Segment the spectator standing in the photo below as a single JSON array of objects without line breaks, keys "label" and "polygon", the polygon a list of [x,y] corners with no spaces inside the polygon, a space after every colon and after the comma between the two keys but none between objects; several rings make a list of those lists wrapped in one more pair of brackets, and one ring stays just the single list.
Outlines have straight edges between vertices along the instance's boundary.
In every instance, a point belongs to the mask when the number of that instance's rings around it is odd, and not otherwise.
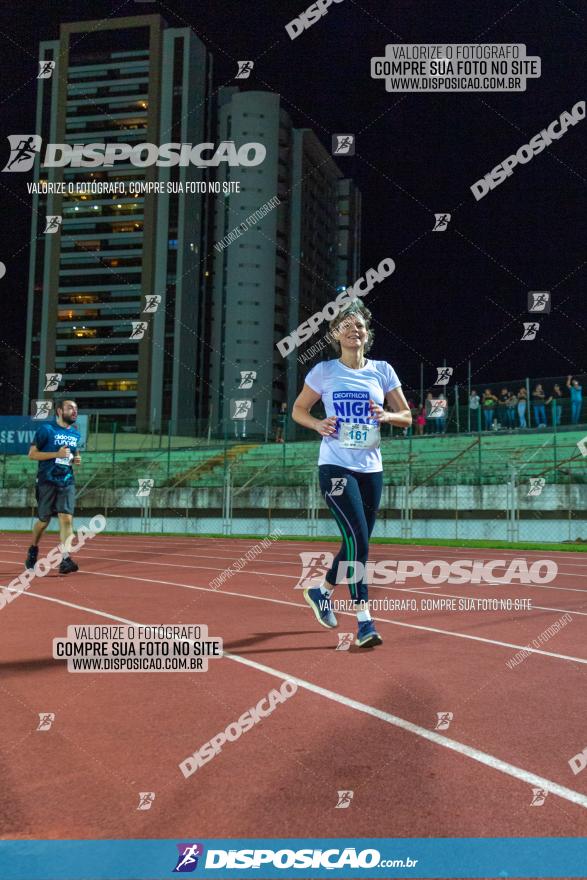
[{"label": "spectator standing", "polygon": [[546,427],[546,417],[545,402],[546,396],[541,384],[537,383],[532,393],[532,401],[534,421],[537,428]]},{"label": "spectator standing", "polygon": [[509,397],[509,392],[507,388],[502,388],[499,395],[498,400],[497,415],[500,425],[505,428],[507,424],[507,401]]},{"label": "spectator standing", "polygon": [[518,417],[520,424],[520,428],[527,428],[526,416],[527,406],[527,392],[525,387],[521,387],[518,393],[518,403],[517,407],[518,413]]},{"label": "spectator standing", "polygon": [[426,396],[426,427],[425,432],[428,434],[432,434],[437,432],[437,424],[436,426],[437,418],[435,417],[430,417],[429,412],[432,411],[432,403],[434,396],[432,392],[428,392]]},{"label": "spectator standing", "polygon": [[518,398],[513,392],[509,392],[506,404],[506,421],[508,429],[511,430],[515,428],[515,418],[516,408],[518,404]]},{"label": "spectator standing", "polygon": [[416,435],[421,437],[424,433],[426,422],[425,406],[421,405],[416,420]]},{"label": "spectator standing", "polygon": [[[445,433],[446,429],[447,420],[445,416],[444,416],[436,420],[437,424],[436,431],[439,433]],[[442,391],[436,398],[438,400],[447,400],[445,395]],[[444,409],[443,412],[446,413],[448,409]]]},{"label": "spectator standing", "polygon": [[546,401],[546,406],[550,406],[551,410],[551,419],[553,427],[561,424],[563,393],[558,383],[553,386],[552,393]]},{"label": "spectator standing", "polygon": [[481,426],[480,423],[480,409],[481,403],[480,398],[476,390],[472,389],[469,396],[470,424],[471,429],[479,431]]},{"label": "spectator standing", "polygon": [[408,428],[404,428],[403,431],[404,436],[408,436],[414,433],[414,427],[416,424],[419,410],[418,406],[412,398],[408,399],[408,404],[412,417],[412,425]]},{"label": "spectator standing", "polygon": [[582,387],[577,379],[573,379],[569,374],[566,384],[570,391],[571,405],[571,424],[577,424],[581,421],[582,398]]},{"label": "spectator standing", "polygon": [[484,418],[484,426],[485,430],[491,430],[492,428],[494,417],[496,404],[498,399],[488,387],[483,393],[482,402]]},{"label": "spectator standing", "polygon": [[275,442],[280,443],[284,443],[285,437],[285,432],[287,420],[288,407],[286,402],[282,402],[279,409],[277,417],[277,425],[276,429]]}]

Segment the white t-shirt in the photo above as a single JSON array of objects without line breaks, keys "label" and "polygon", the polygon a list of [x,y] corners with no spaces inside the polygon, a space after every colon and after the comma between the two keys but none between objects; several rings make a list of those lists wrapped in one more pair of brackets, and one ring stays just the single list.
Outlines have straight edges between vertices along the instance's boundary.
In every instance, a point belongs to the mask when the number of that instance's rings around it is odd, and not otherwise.
[{"label": "white t-shirt", "polygon": [[[360,369],[349,368],[336,359],[319,363],[310,370],[305,380],[306,384],[321,396],[326,412],[326,417],[334,416],[338,417],[337,427],[340,422],[359,423],[375,422],[370,416],[369,398],[382,407],[386,392],[400,387],[401,383],[392,367],[385,361],[366,360],[365,366]],[[338,465],[353,470],[365,472],[378,472],[383,470],[380,448],[358,449],[342,447],[336,434],[322,439],[318,464]]]}]

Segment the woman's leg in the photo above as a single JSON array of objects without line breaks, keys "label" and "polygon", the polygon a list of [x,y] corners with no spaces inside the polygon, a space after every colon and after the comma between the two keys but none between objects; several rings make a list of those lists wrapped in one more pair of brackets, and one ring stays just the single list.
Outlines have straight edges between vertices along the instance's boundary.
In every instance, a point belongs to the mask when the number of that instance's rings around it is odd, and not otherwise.
[{"label": "woman's leg", "polygon": [[[342,495],[325,495],[325,499],[340,529],[343,539],[341,547],[325,579],[329,585],[335,586],[339,562],[359,562],[361,577],[354,583],[349,583],[351,598],[357,603],[368,602],[368,587],[363,576],[368,559],[369,540],[374,528],[377,514],[380,504],[383,486],[383,472],[365,473],[345,471],[347,482]],[[352,579],[353,571],[349,566],[344,566]],[[339,472],[345,470],[338,467]]]},{"label": "woman's leg", "polygon": [[[363,568],[367,560],[369,532],[357,473],[341,467],[332,465],[320,465],[319,470],[320,489],[326,503],[334,517],[342,536],[342,543],[325,578],[327,585],[332,589],[342,577],[348,577],[351,597],[356,603],[361,600],[364,591],[362,576],[355,582],[355,568],[350,565],[343,565],[339,575],[339,563],[361,563]],[[332,494],[332,478],[347,480],[340,494]],[[363,575],[363,570],[359,569],[359,575]]]},{"label": "woman's leg", "polygon": [[371,537],[375,524],[378,511],[380,506],[383,487],[383,471],[374,473],[362,474],[359,481],[359,485],[363,501],[365,516],[367,523],[368,537]]},{"label": "woman's leg", "polygon": [[[374,527],[383,489],[383,472],[367,473],[354,472],[334,466],[320,466],[321,490],[341,532],[343,540],[339,551],[326,578],[328,585],[334,586],[337,580],[338,566],[340,562],[360,562],[360,574],[362,575],[368,560],[369,540]],[[368,587],[362,576],[354,583],[349,583],[351,596],[355,602],[366,602],[368,598]],[[334,477],[346,478],[346,484],[341,495],[331,493],[331,479]],[[326,472],[327,468],[337,473]],[[349,572],[352,578],[352,568]]]}]

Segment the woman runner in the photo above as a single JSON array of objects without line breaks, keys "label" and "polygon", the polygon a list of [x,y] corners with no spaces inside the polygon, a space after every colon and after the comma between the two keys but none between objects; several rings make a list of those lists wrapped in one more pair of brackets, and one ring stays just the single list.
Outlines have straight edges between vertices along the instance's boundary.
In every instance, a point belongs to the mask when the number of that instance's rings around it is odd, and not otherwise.
[{"label": "woman runner", "polygon": [[[368,588],[362,577],[368,557],[368,543],[374,526],[383,488],[382,462],[380,448],[380,425],[386,423],[405,428],[412,424],[412,416],[396,373],[387,362],[370,360],[365,357],[373,342],[370,311],[357,298],[330,323],[331,345],[340,357],[319,363],[311,369],[293,407],[292,416],[297,423],[317,431],[322,437],[318,464],[320,490],[342,534],[342,543],[322,586],[304,589],[304,597],[321,625],[331,628],[339,625],[332,610],[331,596],[337,581],[339,563],[360,563],[355,580],[353,566],[343,566],[343,575],[348,573],[350,591],[358,621],[357,646],[370,647],[383,643],[369,614]],[[327,418],[320,420],[310,415],[310,410],[321,398]],[[393,409],[393,413],[382,409],[385,402]]]}]

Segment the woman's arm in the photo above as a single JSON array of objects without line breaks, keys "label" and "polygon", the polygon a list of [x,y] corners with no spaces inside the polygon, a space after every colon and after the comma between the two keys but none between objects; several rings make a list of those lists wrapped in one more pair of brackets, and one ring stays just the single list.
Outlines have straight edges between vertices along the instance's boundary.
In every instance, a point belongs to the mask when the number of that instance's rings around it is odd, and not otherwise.
[{"label": "woman's arm", "polygon": [[322,436],[328,436],[335,433],[337,420],[335,416],[320,420],[310,415],[311,408],[321,399],[321,395],[315,391],[305,383],[293,406],[292,411],[292,417],[295,422],[303,426],[316,431]]},{"label": "woman's arm", "polygon": [[372,415],[379,423],[389,423],[398,427],[406,428],[412,425],[412,415],[401,386],[386,393],[385,401],[394,412],[387,412],[371,400],[370,405]]}]

